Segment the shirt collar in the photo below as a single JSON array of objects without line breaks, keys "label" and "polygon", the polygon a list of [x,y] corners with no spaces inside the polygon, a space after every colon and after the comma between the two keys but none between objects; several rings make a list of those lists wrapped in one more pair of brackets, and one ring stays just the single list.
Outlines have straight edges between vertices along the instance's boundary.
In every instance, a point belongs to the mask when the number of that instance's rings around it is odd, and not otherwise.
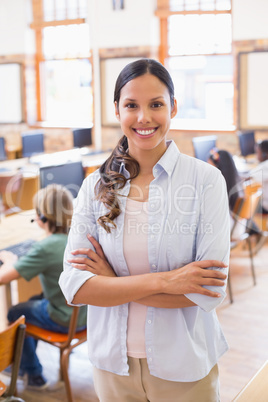
[{"label": "shirt collar", "polygon": [[172,173],[177,162],[180,152],[177,147],[174,141],[172,140],[168,140],[166,144],[167,144],[167,148],[165,152],[160,159],[156,164],[154,167],[154,170],[159,169],[159,168],[165,171],[170,176]]},{"label": "shirt collar", "polygon": [[[169,140],[165,143],[167,144],[167,148],[165,152],[160,159],[156,164],[154,167],[153,171],[155,176],[159,175],[158,174],[159,168],[162,170],[166,171],[166,173],[170,176],[172,173],[180,153],[174,141],[173,140]],[[128,180],[130,175],[129,173],[125,166],[125,162],[122,162],[120,168],[119,173],[124,175]]]}]

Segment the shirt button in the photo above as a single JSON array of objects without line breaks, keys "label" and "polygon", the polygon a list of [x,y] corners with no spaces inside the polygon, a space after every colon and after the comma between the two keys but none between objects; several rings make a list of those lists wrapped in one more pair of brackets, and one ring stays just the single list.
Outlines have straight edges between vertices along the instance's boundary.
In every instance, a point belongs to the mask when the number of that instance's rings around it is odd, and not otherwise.
[{"label": "shirt button", "polygon": [[155,235],[152,235],[150,236],[152,240],[153,239],[155,238]]},{"label": "shirt button", "polygon": [[150,320],[148,320],[148,324],[151,324],[153,322]]},{"label": "shirt button", "polygon": [[149,358],[150,363],[152,360],[152,358]]},{"label": "shirt button", "polygon": [[152,351],[150,347],[148,350],[149,353]]},{"label": "shirt button", "polygon": [[154,209],[155,205],[153,204],[151,204],[151,208]]},{"label": "shirt button", "polygon": [[152,264],[152,268],[156,268],[156,265],[154,264]]}]

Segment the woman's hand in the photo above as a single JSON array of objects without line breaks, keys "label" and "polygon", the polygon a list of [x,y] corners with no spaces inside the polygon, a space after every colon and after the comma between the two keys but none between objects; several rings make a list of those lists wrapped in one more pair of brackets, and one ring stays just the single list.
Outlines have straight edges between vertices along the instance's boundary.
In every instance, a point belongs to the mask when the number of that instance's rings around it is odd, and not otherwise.
[{"label": "woman's hand", "polygon": [[114,277],[117,276],[108,262],[100,244],[91,236],[87,235],[88,240],[90,241],[94,248],[95,248],[96,252],[90,249],[83,248],[75,250],[71,252],[74,256],[79,255],[84,255],[84,257],[76,257],[68,260],[74,268],[82,270],[86,270],[98,275]]},{"label": "woman's hand", "polygon": [[213,297],[221,297],[221,294],[205,288],[204,286],[224,286],[224,281],[227,277],[227,275],[221,271],[208,269],[212,267],[224,268],[228,267],[223,262],[215,260],[206,260],[202,261],[196,261],[186,265],[187,266],[170,271],[161,273],[162,278],[165,280],[165,293],[174,294],[180,294],[197,293]]}]

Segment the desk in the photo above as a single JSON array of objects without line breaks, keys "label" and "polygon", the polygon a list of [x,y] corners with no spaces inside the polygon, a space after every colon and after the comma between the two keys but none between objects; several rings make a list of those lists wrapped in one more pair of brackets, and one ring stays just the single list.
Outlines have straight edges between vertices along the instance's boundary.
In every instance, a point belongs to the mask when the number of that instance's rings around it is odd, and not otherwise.
[{"label": "desk", "polygon": [[[44,231],[35,223],[31,223],[30,220],[35,217],[35,210],[30,210],[18,214],[3,218],[0,224],[0,249],[4,248],[31,238],[37,240],[44,238]],[[21,278],[16,281],[12,281],[12,283],[4,286],[0,286],[0,297],[3,302],[5,302],[0,304],[5,307],[1,310],[1,315],[6,316],[7,310],[11,304],[28,300],[32,296],[41,292],[41,287],[38,276],[37,277],[28,282],[22,278]],[[17,300],[13,293],[13,289],[18,291],[18,296]]]},{"label": "desk", "polygon": [[267,382],[268,374],[268,360],[265,363],[255,375],[244,388],[236,397],[232,402],[249,402],[253,401],[260,402],[268,402],[268,380]]},{"label": "desk", "polygon": [[62,164],[66,163],[70,161],[82,160],[82,162],[86,172],[86,176],[101,166],[103,162],[107,159],[110,154],[110,152],[101,153],[85,154],[79,149],[74,149],[70,150],[48,154],[43,154],[28,158],[22,158],[14,160],[9,160],[0,162],[0,168],[8,169],[9,173],[21,171],[23,175],[23,185],[21,199],[18,206],[23,210],[28,210],[33,208],[32,201],[34,194],[39,190],[39,164],[43,166],[45,165]]},{"label": "desk", "polygon": [[257,162],[256,156],[246,159],[242,157],[235,155],[233,157],[234,162],[239,173],[243,178],[243,176],[247,177],[248,176],[250,171],[258,165],[258,160]]}]

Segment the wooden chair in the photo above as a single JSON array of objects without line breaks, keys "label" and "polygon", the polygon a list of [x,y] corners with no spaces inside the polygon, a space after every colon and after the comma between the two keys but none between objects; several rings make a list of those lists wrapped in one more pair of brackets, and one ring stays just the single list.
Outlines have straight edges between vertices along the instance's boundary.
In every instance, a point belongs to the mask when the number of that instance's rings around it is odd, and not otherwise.
[{"label": "wooden chair", "polygon": [[252,402],[256,401],[261,402],[268,402],[268,380],[267,382],[268,374],[268,362],[267,360],[260,369],[244,388],[238,394],[232,402]]},{"label": "wooden chair", "polygon": [[2,396],[6,390],[7,388],[7,387],[0,379],[0,396]]},{"label": "wooden chair", "polygon": [[18,375],[21,359],[23,345],[25,332],[25,318],[26,317],[22,316],[10,325],[5,330],[0,333],[0,371],[2,371],[12,364],[12,370],[11,381],[9,387],[6,387],[2,382],[2,389],[0,395],[2,395],[6,398],[2,401],[11,401],[24,402],[23,399],[19,398],[15,396],[16,388],[16,383]]},{"label": "wooden chair", "polygon": [[79,307],[73,307],[73,311],[70,322],[68,334],[64,334],[51,331],[45,330],[41,328],[27,323],[26,334],[38,340],[46,342],[59,348],[60,350],[60,378],[64,381],[67,395],[68,402],[73,402],[73,398],[72,393],[70,382],[68,374],[69,356],[73,349],[87,340],[87,331],[86,329],[76,333],[77,322],[79,310]]},{"label": "wooden chair", "polygon": [[22,173],[15,173],[9,174],[1,174],[0,177],[0,214],[8,215],[22,211],[19,207],[22,191],[23,178]]},{"label": "wooden chair", "polygon": [[[241,244],[242,242],[246,241],[248,246],[251,267],[251,271],[254,285],[256,285],[256,277],[253,258],[253,253],[250,235],[247,231],[247,225],[244,223],[252,220],[258,208],[262,194],[261,190],[260,185],[252,185],[251,183],[245,186],[245,192],[243,198],[238,198],[236,202],[232,216],[234,220],[234,224],[231,231],[231,243],[230,245],[231,251]],[[227,282],[229,293],[230,298],[230,302],[233,303],[233,296],[231,282],[231,273],[229,268],[228,282]],[[242,221],[244,221],[243,226],[243,231],[239,235],[234,237],[235,230]]]}]

